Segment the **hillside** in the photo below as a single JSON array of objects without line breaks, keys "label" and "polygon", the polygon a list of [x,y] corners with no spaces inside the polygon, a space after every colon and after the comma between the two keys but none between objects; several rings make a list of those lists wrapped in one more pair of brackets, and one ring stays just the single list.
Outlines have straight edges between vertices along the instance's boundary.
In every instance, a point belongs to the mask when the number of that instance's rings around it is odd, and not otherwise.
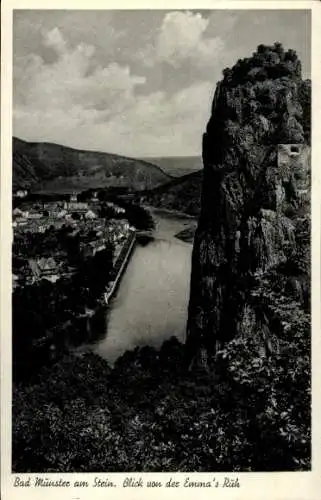
[{"label": "hillside", "polygon": [[174,177],[179,177],[202,169],[203,165],[201,156],[175,156],[173,157],[157,157],[141,158],[142,160],[147,161],[159,167],[165,172],[170,175]]},{"label": "hillside", "polygon": [[150,189],[165,183],[171,180],[171,176],[165,173],[158,167],[145,161],[124,157],[118,155],[100,152],[78,150],[56,144],[46,143],[30,143],[17,138],[13,138],[13,188],[25,187],[37,192],[57,192],[80,191],[91,188],[106,187],[112,186],[126,188],[131,191]]},{"label": "hillside", "polygon": [[200,203],[202,182],[203,172],[200,170],[170,181],[166,184],[141,194],[139,198],[140,202],[157,207],[184,212],[191,215],[197,215],[200,210]]}]

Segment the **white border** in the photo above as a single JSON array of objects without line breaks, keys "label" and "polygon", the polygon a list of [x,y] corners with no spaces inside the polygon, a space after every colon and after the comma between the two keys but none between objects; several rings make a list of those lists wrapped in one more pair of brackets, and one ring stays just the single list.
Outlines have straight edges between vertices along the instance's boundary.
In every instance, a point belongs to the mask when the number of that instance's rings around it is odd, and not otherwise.
[{"label": "white border", "polygon": [[[261,1],[250,0],[246,1],[203,0],[199,1],[183,0],[168,1],[120,0],[116,2],[92,0],[60,0],[44,2],[40,0],[3,0],[1,8],[2,13],[1,48],[1,185],[1,223],[0,227],[1,243],[0,252],[1,274],[0,290],[1,360],[1,486],[3,499],[42,499],[45,495],[47,500],[56,498],[63,499],[85,499],[95,497],[114,500],[122,498],[141,499],[183,497],[187,499],[202,497],[210,499],[214,497],[249,500],[253,499],[290,500],[316,500],[321,498],[321,404],[320,383],[321,379],[320,276],[320,203],[321,171],[317,160],[321,158],[321,134],[319,120],[321,105],[321,96],[318,87],[320,82],[321,26],[321,4],[317,1],[306,2],[288,0],[279,2],[273,0]],[[175,489],[107,488],[69,489],[57,488],[12,488],[14,476],[11,472],[11,279],[11,202],[12,106],[12,9],[72,9],[77,10],[120,9],[231,9],[235,10],[258,9],[312,9],[312,82],[313,86],[312,99],[312,213],[312,323],[313,413],[312,421],[313,441],[312,472],[286,473],[251,473],[225,474],[231,477],[239,477],[241,488],[229,489],[199,489],[179,488]],[[91,482],[95,476],[114,477],[117,482],[121,484],[124,477],[129,476],[158,478],[164,482],[171,476],[178,480],[189,476],[201,480],[225,477],[224,474],[172,474],[168,473],[148,474],[91,474],[42,474],[43,477],[62,477],[73,481],[79,478]],[[37,474],[21,475],[21,477],[36,476]]]}]

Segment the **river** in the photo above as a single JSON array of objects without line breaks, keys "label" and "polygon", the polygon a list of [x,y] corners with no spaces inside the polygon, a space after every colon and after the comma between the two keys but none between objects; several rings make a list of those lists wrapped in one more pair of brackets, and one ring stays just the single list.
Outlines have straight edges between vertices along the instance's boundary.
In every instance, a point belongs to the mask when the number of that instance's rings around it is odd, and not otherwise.
[{"label": "river", "polygon": [[153,241],[144,246],[137,244],[122,278],[117,292],[111,303],[107,316],[107,330],[106,335],[91,347],[94,351],[112,363],[126,350],[142,345],[160,346],[163,341],[173,335],[184,342],[186,325],[190,278],[192,245],[175,238],[176,234],[188,226],[191,221],[188,217],[180,217],[154,210],[152,214],[156,224]]}]

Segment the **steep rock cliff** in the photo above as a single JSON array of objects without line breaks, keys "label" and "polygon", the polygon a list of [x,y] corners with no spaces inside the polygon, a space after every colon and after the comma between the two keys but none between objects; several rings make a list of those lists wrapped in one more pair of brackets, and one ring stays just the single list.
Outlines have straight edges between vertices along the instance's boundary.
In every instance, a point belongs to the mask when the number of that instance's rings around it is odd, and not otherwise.
[{"label": "steep rock cliff", "polygon": [[268,355],[279,350],[286,338],[293,310],[308,314],[310,285],[309,276],[309,232],[310,214],[309,191],[310,169],[310,113],[310,82],[304,82],[301,77],[301,65],[294,50],[285,51],[279,43],[271,47],[259,46],[252,57],[239,61],[234,68],[225,70],[223,80],[217,84],[211,115],[203,140],[203,157],[204,169],[201,212],[194,242],[187,336],[187,349],[191,358],[200,357],[203,364],[207,363],[208,355],[214,354],[227,341],[236,337],[252,337],[261,355]]}]

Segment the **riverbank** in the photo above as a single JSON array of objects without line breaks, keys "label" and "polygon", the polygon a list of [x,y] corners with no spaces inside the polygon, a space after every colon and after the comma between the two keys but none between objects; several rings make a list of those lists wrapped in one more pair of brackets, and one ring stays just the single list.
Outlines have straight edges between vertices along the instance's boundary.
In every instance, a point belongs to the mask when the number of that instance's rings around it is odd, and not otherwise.
[{"label": "riverbank", "polygon": [[197,221],[193,221],[193,223],[189,225],[186,229],[184,229],[175,235],[176,237],[177,238],[187,243],[193,243],[195,234],[197,227]]},{"label": "riverbank", "polygon": [[145,206],[154,216],[159,217],[164,217],[170,219],[181,221],[184,223],[184,228],[177,232],[174,236],[178,239],[186,243],[193,243],[195,233],[197,226],[198,217],[186,213],[168,209]]},{"label": "riverbank", "polygon": [[106,310],[106,330],[104,335],[96,342],[86,347],[104,358],[110,363],[114,363],[126,350],[142,345],[160,346],[162,342],[171,336],[177,337],[181,342],[185,340],[192,246],[176,238],[175,235],[186,227],[185,224],[190,222],[189,218],[182,217],[176,218],[173,213],[165,216],[158,211],[152,213],[155,223],[152,239],[141,244],[138,236],[141,232],[136,232],[137,242],[122,276],[118,288]]},{"label": "riverbank", "polygon": [[114,265],[113,274],[113,280],[109,282],[104,293],[104,304],[108,305],[116,291],[123,273],[127,265],[132,252],[134,249],[136,241],[136,231],[131,231],[120,252]]},{"label": "riverbank", "polygon": [[[67,322],[65,325],[62,325],[61,329],[64,330],[68,327],[79,325],[83,322],[85,335],[83,334],[78,337],[73,336],[77,344],[81,344],[84,342],[93,341],[97,340],[97,329],[94,325],[98,323],[97,319],[106,314],[107,309],[117,290],[121,279],[136,244],[136,232],[133,228],[130,232],[127,238],[124,242],[114,263],[113,268],[110,274],[110,278],[101,297],[97,297],[96,302],[96,306],[92,308],[86,307],[84,313],[78,315],[74,320],[73,324]],[[106,327],[106,324],[100,321],[98,322]]]},{"label": "riverbank", "polygon": [[163,208],[159,208],[149,205],[143,205],[143,208],[149,210],[152,215],[161,216],[159,217],[163,216],[169,218],[180,219],[193,220],[197,220],[197,217],[186,213],[184,212],[177,211]]}]

